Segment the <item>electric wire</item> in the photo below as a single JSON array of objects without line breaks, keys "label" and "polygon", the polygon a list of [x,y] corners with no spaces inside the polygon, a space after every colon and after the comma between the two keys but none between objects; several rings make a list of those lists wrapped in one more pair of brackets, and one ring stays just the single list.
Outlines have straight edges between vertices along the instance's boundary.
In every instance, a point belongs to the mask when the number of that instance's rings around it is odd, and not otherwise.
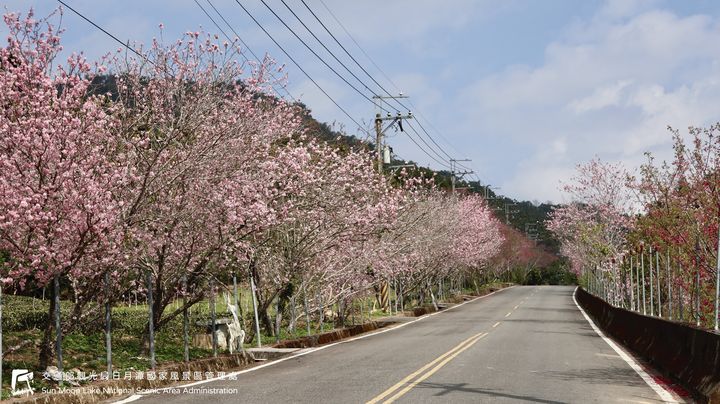
[{"label": "electric wire", "polygon": [[[413,133],[415,133],[422,142],[424,144],[434,153],[438,158],[447,163],[451,166],[453,165],[453,160],[451,157],[448,161],[448,159],[446,159],[434,150],[423,138],[417,131],[409,121],[406,121],[406,125],[410,128]],[[456,161],[455,164],[457,165]]]},{"label": "electric wire", "polygon": [[[210,6],[240,42],[250,53],[258,63],[262,63],[262,61],[258,56],[248,45],[237,32],[229,22],[215,6],[211,0],[206,0]],[[232,42],[228,36],[223,31],[214,20],[196,0],[194,0],[203,11],[218,29],[225,35],[228,40]],[[295,103],[299,101],[293,96],[285,85],[279,87],[281,87],[284,91]],[[270,71],[270,75],[274,80],[278,81],[278,80]],[[245,55],[241,53],[242,56],[247,60],[249,60]]]},{"label": "electric wire", "polygon": [[348,37],[349,37],[365,56],[384,77],[399,92],[401,91],[399,88],[392,80],[383,70],[369,55],[360,45],[341,22],[330,9],[323,0],[320,0],[320,2],[323,6],[338,24]]},{"label": "electric wire", "polygon": [[[447,161],[441,158],[443,160],[439,160],[431,154],[426,151],[423,147],[419,145],[409,133],[404,132],[413,143],[429,157],[434,161],[444,167],[452,170],[451,163],[449,166]],[[417,132],[409,122],[409,120],[405,122],[412,131],[417,134]],[[422,138],[418,135],[421,141],[426,142]]]},{"label": "electric wire", "polygon": [[155,67],[158,67],[156,63],[149,59],[127,44],[123,42],[118,38],[97,24],[62,0],[57,0],[60,4],[64,6],[70,10],[75,14],[84,20],[92,25],[99,30],[130,51]]},{"label": "electric wire", "polygon": [[[315,19],[345,53],[381,90],[391,97],[391,93],[375,79],[373,75],[368,72],[336,37],[317,15],[308,5],[305,0],[301,0],[302,3]],[[425,128],[419,120],[417,120],[418,127],[420,128],[440,152],[444,154],[449,160],[453,157],[443,149],[435,140]],[[348,32],[336,16],[331,12],[327,6],[323,2],[323,5],[358,47],[379,70],[381,70],[379,67],[369,56]],[[337,57],[311,32],[311,33],[332,56],[350,72],[350,71],[343,63],[339,61]],[[396,98],[391,98],[405,110],[411,110]],[[281,0],[285,5],[301,23],[307,30],[307,27],[287,5],[284,0]],[[427,121],[422,114],[418,114]],[[360,80],[351,72],[356,79]],[[417,136],[421,137],[420,132]],[[394,83],[390,83],[396,87]],[[427,146],[432,149],[432,146]],[[413,107],[415,106],[410,103]]]},{"label": "electric wire", "polygon": [[[401,91],[399,87],[369,54],[365,50],[348,30],[342,22],[332,11],[323,0],[320,0],[320,2],[333,19],[361,52],[389,83],[399,92]],[[426,122],[445,143],[449,147],[458,154],[463,154],[452,145],[452,144],[417,108],[409,99],[408,101],[409,105],[413,108],[412,110]],[[323,23],[319,21],[346,53],[349,53]],[[304,0],[301,0],[314,16],[319,20],[319,19],[306,4]],[[418,126],[426,132],[419,119],[418,121]],[[388,91],[381,86],[380,86],[382,90],[388,93]],[[350,57],[359,65],[360,65],[352,56]],[[443,154],[449,155],[443,150]],[[468,168],[463,165],[460,165],[461,167]],[[363,69],[369,76],[371,75]],[[373,77],[373,81],[377,82]],[[407,110],[409,108],[403,107]]]},{"label": "electric wire", "polygon": [[[297,39],[316,57],[330,70],[347,85],[364,98],[374,104],[374,101],[351,83],[343,76],[340,74],[331,66],[291,28],[266,2],[265,0],[260,0],[263,5],[270,11],[293,36]],[[390,112],[390,111],[378,104],[378,107],[385,112]]]},{"label": "electric wire", "polygon": [[[337,76],[344,82],[364,98],[374,104],[376,103],[348,81],[345,77],[340,74],[331,66],[290,27],[266,2],[265,0],[261,0],[262,4],[277,18],[280,23],[316,57]],[[434,153],[440,157],[441,161],[434,158],[413,139],[411,139],[421,150],[435,161],[444,166],[448,167],[446,159],[439,155],[423,138],[417,131],[414,131],[417,137]],[[331,53],[327,47],[312,32],[297,15],[294,11],[290,10],[293,14],[310,33]],[[267,30],[260,24],[257,21],[238,0],[236,1],[243,9],[261,28],[264,32],[270,36]],[[379,105],[378,105],[383,112],[391,112]],[[291,56],[282,48],[280,49],[289,57]],[[295,60],[291,58],[296,65],[300,68],[300,66]],[[278,43],[271,37],[272,40],[280,47]],[[356,75],[352,75],[357,79],[362,82]],[[284,1],[283,4],[290,9]],[[412,136],[406,132],[407,137]],[[395,113],[399,111],[395,107]],[[342,63],[336,58],[338,62]],[[346,69],[348,68],[343,64]],[[366,88],[370,89],[365,85]]]},{"label": "electric wire", "polygon": [[[260,0],[263,4],[306,48],[347,84],[369,101],[374,102],[349,82],[318,55],[282,18],[263,0]],[[302,20],[287,4],[284,0],[281,0],[283,4],[313,37],[324,47],[333,57],[339,63],[359,82],[369,91],[376,95],[367,85],[344,64],[340,61]],[[438,160],[433,157],[425,150],[413,139],[411,139],[424,153],[431,157],[434,161],[448,168],[447,161],[434,150],[423,138],[419,133],[413,129],[417,137],[423,143],[443,161]],[[257,24],[257,20],[248,13],[246,8],[238,1],[236,1],[245,11]],[[262,25],[258,24],[265,33],[269,35]],[[291,57],[285,50],[281,48],[287,57]],[[388,110],[380,106],[381,110],[389,113]],[[274,43],[280,47],[278,43],[271,37]],[[296,65],[300,68],[299,64],[291,58]],[[412,136],[406,132],[407,137]],[[400,111],[396,108],[394,108],[396,112]]]},{"label": "electric wire", "polygon": [[[308,5],[305,0],[301,0],[301,1],[305,7],[335,42],[345,53],[377,86],[384,92],[390,96],[392,96],[390,92],[383,87],[355,58],[336,37],[327,27],[311,8]],[[400,104],[403,109],[408,110],[398,99],[393,99]],[[332,54],[327,47],[323,44],[324,47]],[[342,63],[333,55],[338,62]],[[284,4],[285,4],[285,0],[281,0]],[[295,16],[295,14],[291,9],[291,11]],[[345,68],[350,71],[346,66]],[[316,36],[316,39],[320,40]]]},{"label": "electric wire", "polygon": [[359,130],[369,135],[368,131],[364,129],[361,124],[346,111],[343,107],[339,105],[337,101],[324,90],[291,55],[279,43],[254,16],[239,0],[234,0],[253,21],[271,40],[298,68],[336,107],[354,123],[356,124]]},{"label": "electric wire", "polygon": [[[316,57],[337,76],[349,86],[367,100],[374,103],[374,101],[369,98],[365,94],[350,83],[345,77],[340,74],[333,68],[321,57],[263,0],[260,0],[263,4],[281,23],[289,31]],[[292,9],[283,1],[285,6],[314,38],[357,80],[367,89],[372,92],[372,90],[361,80],[328,49],[326,45],[322,42]],[[238,0],[236,1],[243,9],[256,23],[287,56],[309,77],[307,73],[301,67],[279,44],[259,22],[248,11]],[[416,136],[435,154],[445,163],[439,161],[433,157],[433,160],[447,167],[447,161],[434,150],[423,138],[417,131],[414,131]],[[426,151],[419,144],[412,139],[415,144],[426,154],[431,155]],[[381,110],[389,113],[389,111],[380,105],[378,105]],[[437,144],[434,139],[430,139],[433,143]],[[339,104],[333,101],[336,105],[340,108]],[[396,112],[400,111],[393,107]],[[410,137],[412,135],[406,134]],[[358,123],[353,119],[356,124]]]},{"label": "electric wire", "polygon": [[[233,42],[229,35],[223,30],[215,20],[206,10],[199,2],[198,0],[193,0],[195,3],[210,20],[213,24],[223,35],[229,42]],[[249,60],[244,54],[240,53],[246,61],[250,61]]]},{"label": "electric wire", "polygon": [[[213,24],[223,35],[230,43],[234,42],[230,37],[219,25],[215,20],[208,12],[199,2],[198,0],[193,0],[195,3],[202,11],[208,18]],[[249,62],[249,58],[241,52],[239,53],[245,60]],[[276,93],[279,93],[273,84],[272,87]],[[240,39],[238,35],[237,37],[238,41]],[[208,2],[212,7],[212,3]],[[257,61],[262,63],[259,60]],[[243,43],[245,42],[240,42]]]},{"label": "electric wire", "polygon": [[[401,91],[399,87],[365,50],[348,30],[342,22],[332,11],[323,0],[320,0],[320,2],[333,19],[361,52],[389,83],[399,92]],[[462,155],[443,134],[436,128],[432,124],[416,107],[409,99],[408,101],[409,105],[413,108],[417,115],[424,119],[429,126],[438,134],[445,143],[447,145],[457,153]],[[383,89],[386,93],[388,92]]]},{"label": "electric wire", "polygon": [[280,0],[285,7],[305,29],[331,56],[338,63],[368,91],[378,98],[380,102],[384,102],[388,107],[393,109],[397,112],[401,111],[382,98],[362,80],[338,58],[312,30],[305,23],[291,7],[287,4],[285,0]]}]

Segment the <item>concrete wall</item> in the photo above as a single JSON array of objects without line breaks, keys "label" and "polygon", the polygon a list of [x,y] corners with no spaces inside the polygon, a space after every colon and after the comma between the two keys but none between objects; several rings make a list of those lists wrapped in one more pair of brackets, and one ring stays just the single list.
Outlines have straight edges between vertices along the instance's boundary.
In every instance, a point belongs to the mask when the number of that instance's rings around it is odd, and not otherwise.
[{"label": "concrete wall", "polygon": [[700,397],[703,402],[720,403],[720,335],[686,325],[654,317],[646,316],[613,306],[579,288],[576,296],[578,301],[604,331],[630,349],[650,362],[658,369],[675,378]]}]

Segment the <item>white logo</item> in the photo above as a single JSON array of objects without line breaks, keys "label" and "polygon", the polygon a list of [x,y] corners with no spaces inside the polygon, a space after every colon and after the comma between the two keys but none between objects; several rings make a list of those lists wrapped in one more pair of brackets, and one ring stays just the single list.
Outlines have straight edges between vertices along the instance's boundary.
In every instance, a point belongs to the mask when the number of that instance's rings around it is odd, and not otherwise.
[{"label": "white logo", "polygon": [[[30,382],[33,378],[33,372],[26,369],[13,369],[11,375],[11,394],[14,396],[25,394],[34,394],[33,388],[31,387]],[[17,384],[25,381],[27,388],[22,388]]]}]

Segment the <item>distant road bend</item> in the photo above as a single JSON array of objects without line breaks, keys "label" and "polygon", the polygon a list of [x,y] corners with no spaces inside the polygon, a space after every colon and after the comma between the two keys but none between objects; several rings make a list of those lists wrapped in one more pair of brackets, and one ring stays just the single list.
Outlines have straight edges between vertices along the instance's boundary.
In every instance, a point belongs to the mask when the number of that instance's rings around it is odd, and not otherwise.
[{"label": "distant road bend", "polygon": [[237,389],[237,394],[156,394],[130,397],[140,403],[195,403],[201,400],[210,400],[214,403],[339,403],[434,402],[457,403],[461,402],[608,403],[618,402],[635,403],[673,402],[678,399],[656,384],[641,369],[639,374],[623,357],[598,335],[573,300],[574,287],[547,286],[533,287],[517,286],[386,332],[327,347],[274,364],[240,374],[237,380],[214,380],[193,387],[212,389]]}]

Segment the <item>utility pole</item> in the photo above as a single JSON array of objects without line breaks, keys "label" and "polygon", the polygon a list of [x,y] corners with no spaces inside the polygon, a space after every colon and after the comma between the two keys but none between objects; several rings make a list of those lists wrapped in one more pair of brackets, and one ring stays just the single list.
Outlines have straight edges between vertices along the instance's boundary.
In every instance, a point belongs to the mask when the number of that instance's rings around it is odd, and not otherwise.
[{"label": "utility pole", "polygon": [[720,306],[720,229],[719,227],[718,232],[717,266],[716,273],[716,279],[715,302],[715,313],[714,330],[717,332],[719,328]]},{"label": "utility pole", "polygon": [[698,234],[696,237],[695,250],[695,254],[697,265],[695,266],[696,278],[696,294],[695,298],[696,326],[700,326],[701,322],[700,303],[700,270],[699,266],[700,260],[700,239]]},{"label": "utility pole", "polygon": [[510,211],[510,207],[518,205],[515,203],[506,203],[505,206],[506,224],[509,225],[510,223],[510,214],[518,212],[515,210]]},{"label": "utility pole", "polygon": [[456,183],[456,174],[460,176],[461,179],[464,175],[471,174],[475,173],[472,171],[464,171],[460,172],[456,171],[456,162],[470,162],[470,159],[450,159],[451,169],[451,186],[452,194],[455,195]]},{"label": "utility pole", "polygon": [[417,165],[413,164],[402,164],[400,165],[392,165],[387,168],[390,170],[395,170],[405,168],[412,168],[416,169],[417,167]]},{"label": "utility pole", "polygon": [[[402,132],[402,119],[413,119],[412,112],[408,112],[407,115],[402,115],[399,111],[395,117],[388,113],[386,117],[382,117],[381,113],[377,112],[375,118],[376,144],[376,157],[378,172],[382,174],[383,172],[383,165],[386,163],[390,164],[390,161],[385,161],[385,148],[383,142],[384,132],[398,122]],[[380,106],[384,99],[398,99],[407,98],[409,97],[401,94],[397,96],[374,96],[371,98],[378,100],[376,106]],[[383,130],[383,121],[391,121]]]},{"label": "utility pole", "polygon": [[382,138],[383,133],[382,132],[382,120],[378,112],[375,119],[376,141],[376,156],[378,172],[382,175],[383,169],[383,157]]},{"label": "utility pole", "polygon": [[537,225],[538,227],[538,222],[528,222],[530,223],[525,223],[525,232],[528,238],[533,241],[536,246],[539,238],[538,230]]},{"label": "utility pole", "polygon": [[[384,164],[390,164],[391,162],[390,154],[385,152],[385,147],[383,143],[383,139],[385,131],[397,123],[401,131],[403,131],[402,122],[403,119],[413,119],[412,113],[408,111],[407,115],[402,115],[399,111],[395,117],[388,113],[386,117],[382,117],[381,113],[377,111],[375,118],[376,142],[376,155],[378,172],[382,175],[383,173]],[[382,96],[376,95],[371,98],[377,101],[376,105],[379,109],[384,99],[396,99],[409,98],[401,93],[397,96]],[[389,283],[387,279],[385,279],[380,286],[386,290],[389,290]],[[383,121],[391,121],[383,130]],[[387,310],[387,304],[383,306],[383,310]]]},{"label": "utility pole", "polygon": [[502,188],[498,187],[491,187],[491,184],[486,184],[488,185],[483,186],[484,190],[484,196],[485,200],[494,199],[497,197],[490,198],[489,193],[490,190],[498,190]]}]

